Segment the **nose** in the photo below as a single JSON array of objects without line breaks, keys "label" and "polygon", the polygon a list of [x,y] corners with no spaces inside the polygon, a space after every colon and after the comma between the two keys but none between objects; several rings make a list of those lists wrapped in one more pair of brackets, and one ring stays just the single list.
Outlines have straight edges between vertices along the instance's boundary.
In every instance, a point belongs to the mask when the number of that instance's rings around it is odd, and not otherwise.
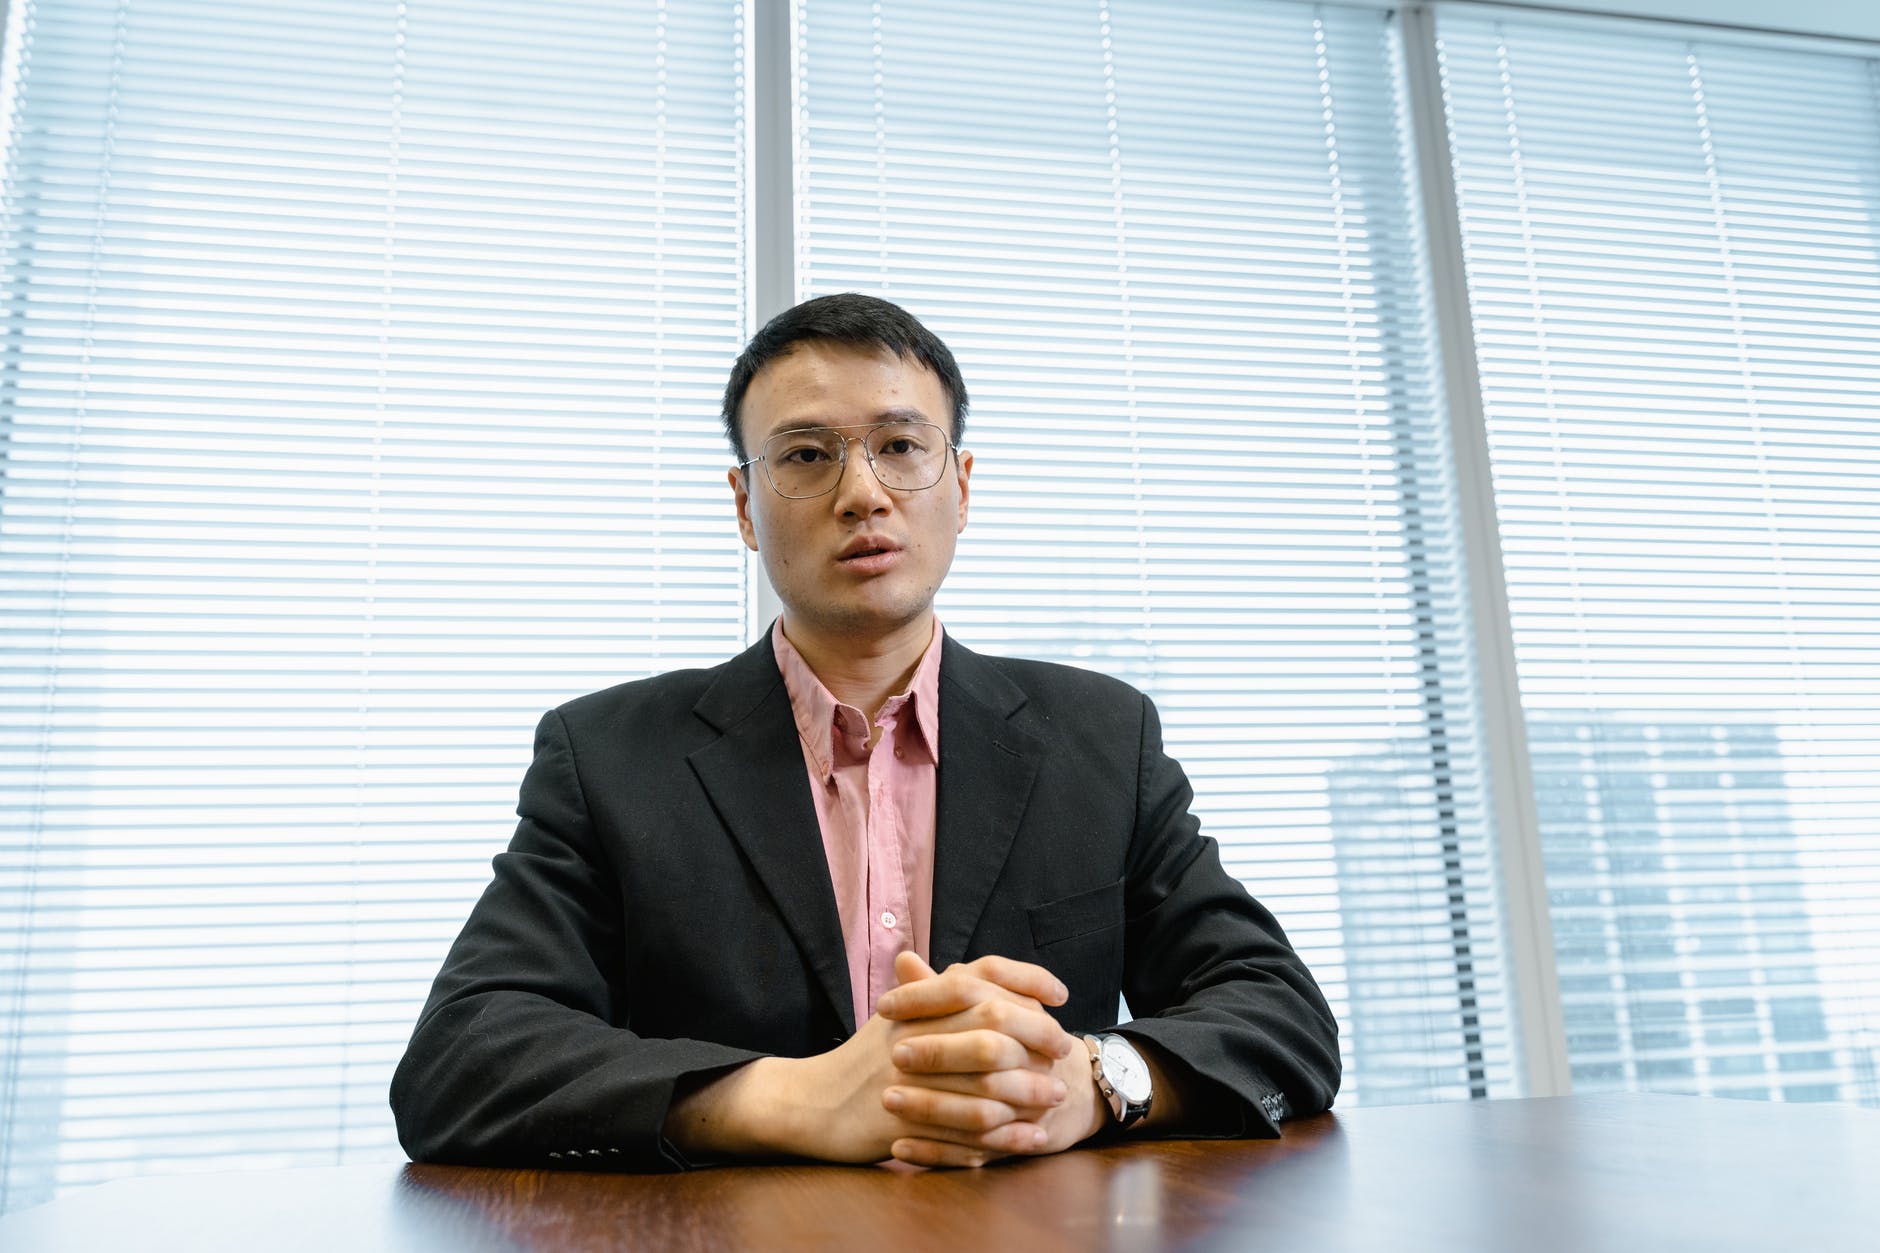
[{"label": "nose", "polygon": [[850,436],[845,441],[845,457],[834,496],[837,511],[846,516],[871,516],[886,509],[892,499],[874,471],[864,437]]}]

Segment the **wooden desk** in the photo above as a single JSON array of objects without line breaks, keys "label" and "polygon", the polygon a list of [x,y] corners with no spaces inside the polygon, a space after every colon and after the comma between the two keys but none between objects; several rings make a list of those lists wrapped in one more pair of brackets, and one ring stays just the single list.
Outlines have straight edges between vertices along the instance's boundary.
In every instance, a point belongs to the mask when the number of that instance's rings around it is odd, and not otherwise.
[{"label": "wooden desk", "polygon": [[374,1250],[865,1249],[880,1253],[1014,1249],[1040,1253],[1179,1248],[1334,1251],[1613,1250],[1862,1250],[1880,1249],[1880,1113],[1841,1106],[1794,1106],[1659,1096],[1600,1096],[1350,1110],[1292,1125],[1282,1142],[1168,1142],[1079,1151],[970,1172],[919,1172],[811,1165],[726,1168],[679,1176],[631,1176],[417,1166],[367,1166],[145,1178],[106,1184],[0,1219],[0,1248],[10,1253],[131,1250]]}]

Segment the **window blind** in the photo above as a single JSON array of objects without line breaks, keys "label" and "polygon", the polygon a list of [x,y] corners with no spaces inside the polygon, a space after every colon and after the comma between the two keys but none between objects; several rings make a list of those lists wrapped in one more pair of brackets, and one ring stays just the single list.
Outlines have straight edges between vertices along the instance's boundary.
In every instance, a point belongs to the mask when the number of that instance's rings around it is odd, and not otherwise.
[{"label": "window blind", "polygon": [[1575,1090],[1630,1087],[1783,1099],[1880,1101],[1880,912],[1880,519],[1880,66],[1872,57],[1722,42],[1600,21],[1440,12],[1441,57],[1520,679],[1535,777]]},{"label": "window blind", "polygon": [[730,3],[403,4],[334,0],[284,6],[185,0],[14,2],[7,48],[5,427],[0,430],[0,555],[6,660],[0,711],[0,1204],[25,1205],[60,1187],[135,1171],[302,1164],[396,1155],[385,1088],[432,975],[502,845],[536,716],[568,696],[655,670],[721,659],[742,645],[746,588],[726,491],[715,398],[744,331],[740,10]]},{"label": "window blind", "polygon": [[975,403],[965,442],[977,455],[971,519],[939,607],[947,628],[972,646],[1101,669],[1143,687],[1158,701],[1169,746],[1193,778],[1203,830],[1220,840],[1226,862],[1281,918],[1346,1024],[1347,1101],[1420,1100],[1511,1092],[1516,1083],[1455,537],[1391,23],[1381,13],[1246,2],[907,5],[806,0],[795,31],[798,295],[864,289],[908,304],[955,348]]}]

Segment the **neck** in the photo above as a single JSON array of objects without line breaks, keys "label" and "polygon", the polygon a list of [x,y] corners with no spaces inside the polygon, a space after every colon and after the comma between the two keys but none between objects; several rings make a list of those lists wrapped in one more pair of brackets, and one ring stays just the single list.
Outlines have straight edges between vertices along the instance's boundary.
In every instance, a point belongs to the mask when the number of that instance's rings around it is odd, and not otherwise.
[{"label": "neck", "polygon": [[782,633],[837,701],[859,709],[872,721],[889,698],[905,691],[934,636],[934,618],[931,611],[880,636],[825,635],[785,613]]}]

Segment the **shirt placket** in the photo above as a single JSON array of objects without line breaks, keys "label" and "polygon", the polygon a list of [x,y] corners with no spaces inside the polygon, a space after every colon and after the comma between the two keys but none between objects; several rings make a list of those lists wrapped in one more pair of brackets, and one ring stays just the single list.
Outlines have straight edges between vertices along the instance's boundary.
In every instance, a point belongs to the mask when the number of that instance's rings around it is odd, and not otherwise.
[{"label": "shirt placket", "polygon": [[901,809],[893,786],[900,781],[895,769],[896,727],[903,700],[887,704],[876,721],[882,732],[869,756],[868,776],[869,802],[866,823],[868,914],[870,920],[869,969],[869,1005],[895,985],[893,960],[901,950],[912,948],[912,925],[907,896],[907,882],[902,859]]},{"label": "shirt placket", "polygon": [[834,812],[831,816],[843,851],[845,868],[838,872],[835,852],[831,852],[831,870],[839,898],[838,903],[857,1025],[862,1024],[873,1010],[871,942],[875,929],[868,896],[868,866],[870,854],[867,831],[869,800],[868,761],[863,716],[846,706],[836,705],[831,713],[831,767],[827,782],[831,790]]}]

